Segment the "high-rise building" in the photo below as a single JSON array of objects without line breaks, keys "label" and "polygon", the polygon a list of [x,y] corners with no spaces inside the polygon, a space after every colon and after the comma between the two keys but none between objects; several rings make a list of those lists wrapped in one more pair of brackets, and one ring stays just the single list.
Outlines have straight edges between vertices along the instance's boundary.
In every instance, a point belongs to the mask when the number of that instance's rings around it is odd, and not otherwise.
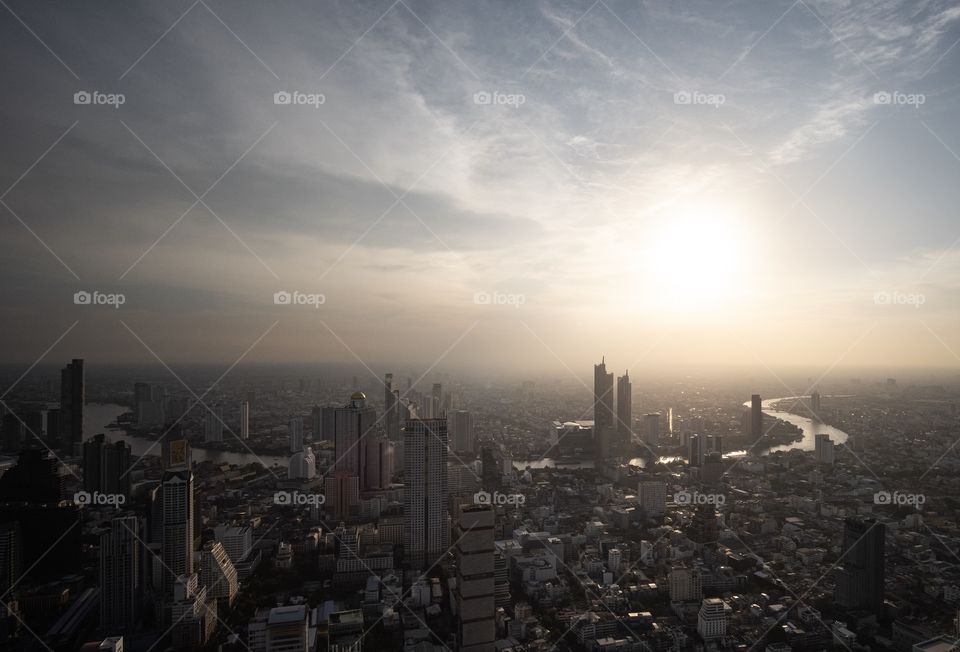
[{"label": "high-rise building", "polygon": [[669,594],[671,602],[688,602],[701,600],[703,595],[702,584],[702,578],[700,569],[678,566],[671,569],[669,575]]},{"label": "high-rise building", "polygon": [[833,465],[835,461],[835,444],[828,434],[819,433],[815,435],[815,456],[818,464]]},{"label": "high-rise building", "polygon": [[310,439],[313,441],[319,441],[323,439],[323,409],[318,405],[314,405],[311,411],[310,424],[311,422],[311,430]]},{"label": "high-rise building", "polygon": [[457,541],[456,548],[457,571],[456,602],[458,625],[458,649],[467,652],[493,652],[495,648],[496,631],[495,624],[495,578],[494,511],[491,505],[460,504],[457,511],[455,536]]},{"label": "high-rise building", "polygon": [[213,406],[205,413],[204,428],[204,438],[205,442],[223,442],[223,408],[220,406]]},{"label": "high-rise building", "polygon": [[250,433],[250,426],[249,422],[250,418],[250,407],[251,405],[249,401],[242,401],[240,408],[240,438],[243,440],[248,440]]},{"label": "high-rise building", "polygon": [[441,418],[445,416],[442,407],[442,387],[441,383],[434,383],[432,387],[432,394],[430,398],[430,408],[428,412],[428,418]]},{"label": "high-rise building", "polygon": [[221,606],[227,611],[232,606],[238,593],[239,588],[237,571],[225,547],[218,541],[208,541],[200,553],[201,580],[207,591],[207,597],[218,600],[218,611]]},{"label": "high-rise building", "polygon": [[505,554],[499,549],[495,550],[494,565],[495,606],[498,608],[502,607],[506,609],[512,606],[512,600],[510,592],[508,568],[508,562]]},{"label": "high-rise building", "polygon": [[359,478],[361,471],[361,452],[365,437],[374,435],[377,420],[375,408],[366,405],[366,397],[361,391],[357,391],[352,394],[348,405],[335,409],[335,457],[334,470],[338,472],[344,472]]},{"label": "high-rise building", "polygon": [[189,575],[194,572],[194,515],[193,478],[192,471],[186,465],[175,465],[164,471],[161,482],[162,524],[162,554],[163,566],[161,582],[165,595],[172,595],[178,576]]},{"label": "high-rise building", "polygon": [[639,482],[638,491],[639,495],[638,498],[641,507],[647,515],[655,517],[664,514],[666,510],[666,484],[661,481],[652,481],[648,480]]},{"label": "high-rise building", "polygon": [[821,411],[821,395],[818,390],[814,390],[811,394],[810,401],[810,406],[813,418],[816,420],[819,420],[819,415]]},{"label": "high-rise building", "polygon": [[290,456],[288,464],[288,479],[312,479],[316,477],[316,457],[311,447],[308,446]]},{"label": "high-rise building", "polygon": [[885,525],[872,519],[854,517],[845,520],[841,553],[841,559],[837,572],[834,601],[840,606],[848,610],[867,610],[879,615],[883,613],[885,570]]},{"label": "high-rise building", "polygon": [[660,413],[649,413],[644,416],[643,439],[648,445],[655,448],[659,446],[660,442]]},{"label": "high-rise building", "polygon": [[324,490],[325,500],[324,507],[327,513],[337,520],[348,521],[355,518],[359,515],[359,477],[344,471],[335,471],[324,478]]},{"label": "high-rise building", "polygon": [[289,420],[288,427],[288,431],[289,449],[292,454],[303,450],[304,442],[303,421],[300,416],[294,416]]},{"label": "high-rise building", "polygon": [[404,468],[405,476],[404,499],[404,549],[409,567],[416,569],[426,569],[432,567],[438,559],[449,550],[449,533],[447,519],[448,485],[447,466],[448,433],[446,419],[414,419],[407,422],[404,437]]},{"label": "high-rise building", "polygon": [[362,473],[360,481],[361,490],[369,490],[384,489],[389,486],[394,472],[394,443],[382,437],[367,437],[363,446],[363,456]]},{"label": "high-rise building", "polygon": [[393,373],[386,373],[384,381],[384,410],[385,408],[384,421],[387,438],[392,441],[399,441],[400,431],[399,395],[393,388]]},{"label": "high-rise building", "polygon": [[763,417],[761,396],[758,394],[752,394],[751,399],[750,426],[750,440],[754,442],[758,441],[763,435]]},{"label": "high-rise building", "polygon": [[475,434],[473,416],[469,411],[461,410],[457,410],[448,415],[448,421],[450,428],[450,437],[453,444],[453,450],[457,452],[474,452]]},{"label": "high-rise building", "polygon": [[688,443],[688,465],[692,467],[699,467],[703,464],[705,452],[704,451],[703,439],[699,434],[694,434],[690,436]]},{"label": "high-rise building", "polygon": [[719,598],[705,598],[702,602],[698,615],[697,633],[706,641],[721,639],[726,635],[727,625],[732,608]]},{"label": "high-rise building", "polygon": [[126,442],[120,441],[113,443],[102,434],[98,434],[83,443],[83,489],[90,494],[98,493],[103,494],[121,494],[129,497],[130,489],[130,481],[128,473],[130,466],[131,448]]},{"label": "high-rise building", "polygon": [[632,414],[632,384],[629,378],[628,370],[625,374],[617,379],[617,401],[616,405],[617,417],[617,427],[618,437],[621,447],[628,447],[632,442],[633,429]]},{"label": "high-rise building", "polygon": [[103,533],[100,538],[99,584],[100,592],[100,626],[107,631],[130,631],[137,624],[141,611],[143,585],[142,570],[142,528],[139,516],[128,515],[112,518],[109,530]]},{"label": "high-rise building", "polygon": [[613,373],[606,373],[605,358],[602,358],[601,364],[594,366],[594,421],[595,429],[614,426],[615,419],[614,408],[614,398]]},{"label": "high-rise building", "polygon": [[492,492],[498,489],[501,485],[504,471],[502,457],[497,450],[488,446],[484,446],[481,451],[481,478],[483,487],[487,492]]},{"label": "high-rise building", "polygon": [[723,475],[723,465],[721,453],[713,451],[706,454],[704,460],[701,478],[703,483],[709,485],[715,485],[720,483]]},{"label": "high-rise building", "polygon": [[164,404],[164,392],[161,386],[140,382],[134,384],[134,414],[137,424],[142,426],[161,425],[165,421]]},{"label": "high-rise building", "polygon": [[335,436],[336,428],[335,424],[336,420],[336,407],[332,406],[326,406],[321,409],[321,433],[320,437],[325,441],[335,441]]},{"label": "high-rise building", "polygon": [[74,359],[61,370],[60,415],[59,423],[60,429],[60,448],[72,456],[83,440],[83,411],[85,398],[84,391],[84,361],[80,359]]}]

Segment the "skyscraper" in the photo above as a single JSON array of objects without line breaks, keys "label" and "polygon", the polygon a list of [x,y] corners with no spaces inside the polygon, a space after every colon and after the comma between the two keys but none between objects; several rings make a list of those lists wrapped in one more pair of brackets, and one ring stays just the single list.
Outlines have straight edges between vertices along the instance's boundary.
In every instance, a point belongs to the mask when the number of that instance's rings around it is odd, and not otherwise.
[{"label": "skyscraper", "polygon": [[617,431],[621,446],[630,446],[632,439],[632,432],[633,428],[632,415],[632,384],[629,378],[628,370],[625,374],[617,379],[617,401],[616,405],[617,419]]},{"label": "skyscraper", "polygon": [[335,457],[334,471],[348,473],[359,478],[361,474],[361,448],[367,435],[373,436],[375,426],[377,421],[375,409],[366,405],[366,397],[361,391],[357,391],[352,394],[348,405],[335,409],[334,429]]},{"label": "skyscraper", "polygon": [[475,439],[473,416],[469,411],[463,410],[457,410],[448,415],[448,420],[450,427],[450,433],[453,444],[453,450],[459,452],[473,452]]},{"label": "skyscraper", "polygon": [[200,553],[201,580],[207,591],[207,597],[218,600],[218,608],[223,607],[225,612],[229,611],[238,593],[238,575],[235,567],[226,549],[220,541],[208,541]]},{"label": "skyscraper", "polygon": [[602,358],[601,364],[594,366],[594,418],[595,428],[604,427],[612,427],[614,423],[613,373],[606,373],[605,358]]},{"label": "skyscraper", "polygon": [[75,447],[82,443],[83,437],[84,377],[84,361],[80,359],[74,359],[61,370],[60,415],[59,423],[60,431],[60,448],[70,455],[75,454]]},{"label": "skyscraper", "polygon": [[750,440],[754,442],[758,441],[763,436],[763,425],[762,402],[759,394],[754,394],[751,396],[750,429]]},{"label": "skyscraper", "polygon": [[456,549],[457,571],[456,602],[458,625],[458,650],[474,652],[493,652],[496,637],[495,620],[495,605],[494,512],[491,505],[460,504],[457,511],[455,536],[457,541]]},{"label": "skyscraper", "polygon": [[83,483],[84,491],[90,493],[130,495],[130,480],[127,472],[130,468],[131,447],[126,442],[120,441],[113,443],[102,434],[98,434],[83,443],[82,451],[83,467]]},{"label": "skyscraper", "polygon": [[399,439],[400,425],[400,413],[398,408],[399,398],[393,387],[393,373],[386,373],[384,381],[384,406],[385,411],[384,420],[387,438],[394,442]]},{"label": "skyscraper", "polygon": [[689,448],[688,457],[688,465],[694,467],[699,467],[703,464],[705,452],[703,438],[698,434],[694,434],[690,436],[688,443]]},{"label": "skyscraper", "polygon": [[442,409],[442,387],[441,383],[434,383],[432,387],[432,394],[430,400],[430,409],[428,413],[428,417],[433,418],[440,418],[445,416]]},{"label": "skyscraper", "polygon": [[303,450],[304,445],[303,422],[301,416],[294,416],[289,420],[288,427],[288,433],[289,449],[292,454]]},{"label": "skyscraper", "polygon": [[821,409],[821,395],[818,390],[814,390],[811,394],[810,401],[810,406],[813,418],[816,420],[819,420],[819,416]]},{"label": "skyscraper", "polygon": [[832,465],[835,461],[835,446],[829,435],[820,433],[815,435],[815,456],[818,463],[821,464]]},{"label": "skyscraper", "polygon": [[240,408],[240,438],[243,440],[248,440],[250,432],[249,430],[250,408],[250,401],[242,401]]},{"label": "skyscraper", "polygon": [[[177,464],[169,467],[164,471],[161,482],[162,520],[162,558],[164,564],[162,582],[164,594],[168,596],[172,594],[178,576],[190,576],[194,571],[194,524],[193,475],[188,465]],[[186,442],[173,442],[179,444]]]},{"label": "skyscraper", "polygon": [[100,560],[99,564],[100,598],[100,612],[101,628],[110,632],[130,630],[136,624],[140,616],[143,585],[141,540],[143,535],[140,517],[133,515],[113,517],[108,531],[103,533],[100,538]]},{"label": "skyscraper", "polygon": [[448,481],[447,472],[447,459],[448,437],[446,419],[415,419],[408,421],[404,435],[404,465],[405,477],[404,500],[404,548],[408,565],[415,569],[426,569],[433,566],[436,561],[447,552],[449,545],[449,533],[447,523]]},{"label": "skyscraper", "polygon": [[384,489],[390,484],[394,469],[394,443],[382,437],[368,436],[363,444],[362,474],[360,481],[361,490]]},{"label": "skyscraper", "polygon": [[212,406],[205,415],[205,419],[204,438],[205,442],[223,442],[223,408],[220,406]]},{"label": "skyscraper", "polygon": [[837,571],[834,601],[840,606],[848,610],[867,610],[879,615],[883,613],[885,566],[885,525],[872,519],[858,518],[845,519],[840,564]]},{"label": "skyscraper", "polygon": [[650,447],[657,447],[660,443],[660,413],[649,413],[644,416],[643,439]]}]

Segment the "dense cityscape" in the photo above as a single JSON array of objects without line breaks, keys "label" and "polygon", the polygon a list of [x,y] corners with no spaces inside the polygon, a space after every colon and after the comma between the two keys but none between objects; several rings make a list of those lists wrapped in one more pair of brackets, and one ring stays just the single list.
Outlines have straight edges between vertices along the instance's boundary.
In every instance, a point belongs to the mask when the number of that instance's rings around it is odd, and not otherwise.
[{"label": "dense cityscape", "polygon": [[5,647],[17,650],[445,650],[946,650],[955,647],[960,603],[960,538],[956,514],[960,455],[954,449],[960,411],[959,384],[902,385],[895,378],[832,380],[801,396],[767,400],[712,381],[662,380],[650,394],[635,389],[627,372],[615,378],[604,361],[594,366],[593,388],[582,380],[470,384],[447,375],[320,378],[271,373],[211,384],[202,399],[184,384],[124,380],[120,372],[91,373],[75,358],[57,376],[30,375],[4,397],[0,524]]}]

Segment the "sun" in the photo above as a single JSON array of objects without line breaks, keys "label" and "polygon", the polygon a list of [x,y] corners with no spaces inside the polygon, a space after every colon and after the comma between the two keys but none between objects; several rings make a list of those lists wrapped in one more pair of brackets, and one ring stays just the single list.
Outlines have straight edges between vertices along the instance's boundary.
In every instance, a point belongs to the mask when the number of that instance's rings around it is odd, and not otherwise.
[{"label": "sun", "polygon": [[738,218],[728,207],[704,204],[675,207],[658,215],[649,232],[648,246],[644,248],[646,253],[644,275],[648,279],[647,288],[658,306],[695,310],[726,305],[734,298],[738,289],[745,281],[743,277],[748,235]]}]

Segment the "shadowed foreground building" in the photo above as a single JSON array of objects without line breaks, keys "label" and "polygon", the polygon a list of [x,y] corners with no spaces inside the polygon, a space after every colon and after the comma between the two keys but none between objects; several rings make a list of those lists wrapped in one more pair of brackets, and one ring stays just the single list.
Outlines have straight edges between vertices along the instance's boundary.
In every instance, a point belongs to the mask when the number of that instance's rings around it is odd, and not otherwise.
[{"label": "shadowed foreground building", "polygon": [[404,437],[404,466],[405,476],[404,499],[404,552],[407,564],[414,569],[428,569],[449,550],[449,531],[447,522],[448,484],[447,452],[448,448],[447,420],[443,418],[437,419],[415,419],[407,422]]},{"label": "shadowed foreground building", "polygon": [[455,531],[457,572],[456,604],[458,621],[458,649],[473,652],[494,652],[496,636],[495,619],[496,602],[495,576],[494,511],[491,505],[460,504],[458,508],[457,523]]},{"label": "shadowed foreground building", "polygon": [[847,518],[844,525],[841,562],[837,572],[835,594],[835,603],[848,610],[865,610],[882,616],[884,601],[885,556],[885,525],[872,519]]}]

